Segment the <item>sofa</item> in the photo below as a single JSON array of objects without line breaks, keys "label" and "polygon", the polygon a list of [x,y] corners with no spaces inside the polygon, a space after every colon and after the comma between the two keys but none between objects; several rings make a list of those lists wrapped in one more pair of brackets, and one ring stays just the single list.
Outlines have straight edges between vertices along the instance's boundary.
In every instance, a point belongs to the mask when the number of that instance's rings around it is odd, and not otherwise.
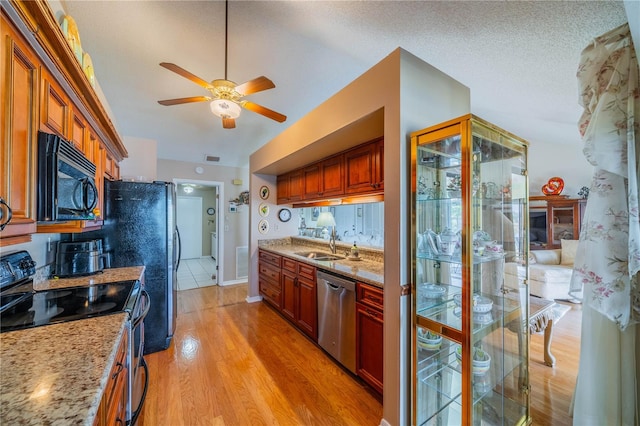
[{"label": "sofa", "polygon": [[[573,265],[577,248],[578,240],[561,240],[561,249],[545,250],[531,250],[529,258],[529,294],[550,300],[558,299],[579,302],[569,295],[570,282],[573,271]],[[523,282],[526,275],[525,267],[517,262],[507,262],[505,266],[505,286],[511,288],[518,288]]]}]

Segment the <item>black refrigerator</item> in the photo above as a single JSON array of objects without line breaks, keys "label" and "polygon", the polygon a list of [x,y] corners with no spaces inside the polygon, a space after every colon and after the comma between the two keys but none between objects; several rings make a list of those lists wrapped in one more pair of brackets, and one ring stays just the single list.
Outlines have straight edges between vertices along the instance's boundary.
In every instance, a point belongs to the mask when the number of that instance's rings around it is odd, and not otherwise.
[{"label": "black refrigerator", "polygon": [[103,239],[103,250],[111,255],[111,267],[145,266],[144,287],[150,297],[150,310],[144,320],[144,354],[154,353],[168,348],[176,326],[177,304],[177,281],[176,274],[179,263],[179,235],[176,224],[175,188],[173,183],[163,182],[146,183],[142,182],[105,181],[104,213],[105,220],[102,229],[86,235]]}]

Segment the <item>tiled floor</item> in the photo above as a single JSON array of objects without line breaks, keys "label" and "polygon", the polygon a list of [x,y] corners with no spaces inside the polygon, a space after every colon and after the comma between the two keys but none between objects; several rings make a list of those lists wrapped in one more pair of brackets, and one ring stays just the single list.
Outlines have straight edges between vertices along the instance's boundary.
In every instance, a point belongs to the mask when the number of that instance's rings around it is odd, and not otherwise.
[{"label": "tiled floor", "polygon": [[217,285],[217,281],[213,276],[217,273],[216,268],[216,261],[207,255],[206,257],[194,259],[185,259],[181,260],[177,274],[178,290],[185,290],[204,287],[213,286]]}]

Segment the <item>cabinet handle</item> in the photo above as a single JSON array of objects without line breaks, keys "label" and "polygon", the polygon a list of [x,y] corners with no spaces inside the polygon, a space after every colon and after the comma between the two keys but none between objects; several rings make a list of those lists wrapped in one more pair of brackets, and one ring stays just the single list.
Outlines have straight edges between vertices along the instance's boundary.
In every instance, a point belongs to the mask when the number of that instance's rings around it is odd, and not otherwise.
[{"label": "cabinet handle", "polygon": [[125,424],[123,420],[118,417],[115,420],[116,423],[119,424],[123,425],[124,426],[124,424]]},{"label": "cabinet handle", "polygon": [[[5,205],[7,212],[7,217],[5,222],[0,223],[0,231],[2,231],[11,220],[12,218],[12,210],[2,197],[0,197],[0,208]],[[0,220],[2,217],[2,212],[0,209]]]},{"label": "cabinet handle", "polygon": [[367,296],[368,299],[378,304],[382,304],[383,303],[381,299],[374,297],[371,296]]},{"label": "cabinet handle", "polygon": [[119,362],[117,363],[118,369],[112,376],[112,379],[116,379],[116,378],[122,371],[124,367],[125,366],[121,363]]},{"label": "cabinet handle", "polygon": [[367,308],[366,312],[369,316],[373,318],[377,318],[378,316],[377,312],[372,311],[368,309]]}]

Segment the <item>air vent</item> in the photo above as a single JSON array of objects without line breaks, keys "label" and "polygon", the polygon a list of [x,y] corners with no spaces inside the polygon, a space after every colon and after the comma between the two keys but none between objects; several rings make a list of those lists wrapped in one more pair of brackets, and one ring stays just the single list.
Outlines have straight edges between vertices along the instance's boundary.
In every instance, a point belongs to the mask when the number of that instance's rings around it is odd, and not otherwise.
[{"label": "air vent", "polygon": [[216,156],[208,155],[205,156],[205,161],[210,162],[218,162],[220,161],[220,157]]}]

